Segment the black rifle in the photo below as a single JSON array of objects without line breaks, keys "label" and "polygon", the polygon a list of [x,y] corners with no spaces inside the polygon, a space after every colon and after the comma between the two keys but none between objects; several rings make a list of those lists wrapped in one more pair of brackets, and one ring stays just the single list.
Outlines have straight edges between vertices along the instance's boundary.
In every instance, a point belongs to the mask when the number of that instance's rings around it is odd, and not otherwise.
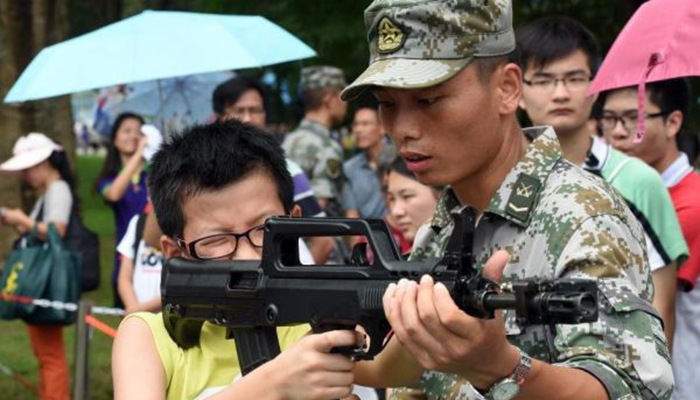
[{"label": "black rifle", "polygon": [[[598,320],[597,287],[595,281],[576,279],[542,280],[516,280],[500,285],[484,277],[474,268],[472,251],[476,214],[472,207],[462,207],[452,213],[454,228],[443,257],[424,261],[404,261],[385,223],[380,220],[370,220],[331,218],[270,218],[266,223],[261,261],[190,261],[182,259],[170,259],[165,263],[161,285],[164,308],[163,317],[170,336],[182,349],[197,345],[202,324],[206,321],[227,327],[228,338],[234,338],[242,373],[246,374],[279,354],[280,350],[275,327],[308,322],[316,333],[337,329],[354,330],[357,324],[363,326],[370,338],[368,349],[340,348],[333,350],[351,355],[356,359],[371,359],[381,351],[390,328],[383,311],[382,297],[388,285],[402,278],[417,280],[426,273],[446,285],[458,306],[468,314],[481,318],[493,318],[495,309],[513,309],[520,326],[539,324],[573,324]],[[317,236],[359,236],[365,236],[369,242],[355,246],[351,259],[345,265],[319,266],[302,265],[298,258],[298,238]],[[367,244],[371,250],[373,261],[367,256]]]}]

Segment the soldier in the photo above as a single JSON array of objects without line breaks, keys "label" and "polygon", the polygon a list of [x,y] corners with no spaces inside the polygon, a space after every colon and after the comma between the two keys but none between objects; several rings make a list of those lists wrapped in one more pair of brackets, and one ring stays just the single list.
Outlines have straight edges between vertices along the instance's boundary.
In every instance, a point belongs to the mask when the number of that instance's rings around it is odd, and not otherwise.
[{"label": "soldier", "polygon": [[[477,268],[492,279],[555,278],[595,278],[600,288],[599,321],[590,324],[519,327],[510,311],[490,320],[476,319],[459,310],[445,286],[425,275],[419,284],[405,280],[389,287],[384,296],[384,308],[395,335],[377,361],[356,367],[356,382],[383,385],[410,384],[424,392],[418,398],[439,399],[477,399],[480,393],[491,399],[649,399],[669,399],[673,385],[668,351],[660,319],[650,303],[653,293],[642,228],[619,195],[615,194],[603,181],[565,161],[556,134],[550,126],[521,130],[515,115],[522,92],[522,72],[518,65],[508,61],[515,47],[510,0],[449,1],[445,0],[411,1],[375,0],[365,12],[371,56],[369,68],[341,94],[348,101],[369,87],[379,101],[382,121],[408,166],[425,185],[447,185],[430,223],[417,234],[412,258],[419,259],[441,255],[453,227],[447,213],[460,203],[475,206],[480,213],[474,250]],[[394,392],[394,398],[411,398],[413,389]]]},{"label": "soldier", "polygon": [[347,104],[340,100],[339,95],[341,90],[347,85],[342,70],[335,67],[325,66],[313,66],[302,69],[299,87],[299,93],[305,108],[305,116],[296,130],[290,133],[283,143],[283,147],[288,157],[300,165],[311,182],[311,187],[321,206],[332,216],[337,216],[339,212],[338,203],[343,179],[342,174],[342,161],[343,157],[341,145],[330,138],[330,128],[343,121],[347,110]]}]

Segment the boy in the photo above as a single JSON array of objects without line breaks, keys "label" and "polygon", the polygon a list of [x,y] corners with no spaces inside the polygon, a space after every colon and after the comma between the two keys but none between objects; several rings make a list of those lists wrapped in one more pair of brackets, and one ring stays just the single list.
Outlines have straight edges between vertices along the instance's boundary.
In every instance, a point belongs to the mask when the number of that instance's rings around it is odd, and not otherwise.
[{"label": "boy", "polygon": [[[261,258],[262,226],[267,218],[280,215],[299,215],[299,209],[293,205],[293,185],[281,149],[272,137],[249,125],[231,121],[189,128],[164,145],[153,160],[149,178],[149,186],[156,215],[163,232],[161,244],[165,258],[178,257],[197,259],[213,257],[232,260]],[[188,398],[231,399],[329,399],[345,397],[350,394],[353,377],[353,363],[345,356],[329,353],[333,347],[355,345],[359,341],[355,333],[338,331],[305,336],[307,327],[278,328],[282,354],[241,379],[234,341],[225,339],[225,328],[207,323],[203,325],[199,346],[182,350],[172,341],[164,327],[161,315],[137,313],[129,316],[121,324],[113,349],[113,374],[116,399],[183,399]]]}]

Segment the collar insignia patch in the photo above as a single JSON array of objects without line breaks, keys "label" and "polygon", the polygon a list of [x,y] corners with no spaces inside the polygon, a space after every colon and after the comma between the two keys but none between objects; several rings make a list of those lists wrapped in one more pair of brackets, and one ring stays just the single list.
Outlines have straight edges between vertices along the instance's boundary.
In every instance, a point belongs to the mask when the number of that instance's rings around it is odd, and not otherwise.
[{"label": "collar insignia patch", "polygon": [[506,207],[506,213],[516,219],[524,223],[528,220],[530,212],[534,205],[541,185],[538,179],[531,176],[523,174],[520,174],[514,186],[514,190],[512,191]]}]

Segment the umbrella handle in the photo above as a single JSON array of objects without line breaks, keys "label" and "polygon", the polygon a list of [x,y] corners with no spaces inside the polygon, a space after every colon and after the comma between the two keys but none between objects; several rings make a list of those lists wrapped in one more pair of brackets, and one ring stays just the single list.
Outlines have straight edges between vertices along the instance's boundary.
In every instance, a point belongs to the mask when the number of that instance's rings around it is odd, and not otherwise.
[{"label": "umbrella handle", "polygon": [[650,74],[655,67],[665,61],[665,54],[662,50],[654,53],[650,56],[649,63],[640,80],[638,87],[638,97],[637,130],[633,143],[638,144],[643,141],[645,132],[645,122],[646,88],[646,82]]}]

